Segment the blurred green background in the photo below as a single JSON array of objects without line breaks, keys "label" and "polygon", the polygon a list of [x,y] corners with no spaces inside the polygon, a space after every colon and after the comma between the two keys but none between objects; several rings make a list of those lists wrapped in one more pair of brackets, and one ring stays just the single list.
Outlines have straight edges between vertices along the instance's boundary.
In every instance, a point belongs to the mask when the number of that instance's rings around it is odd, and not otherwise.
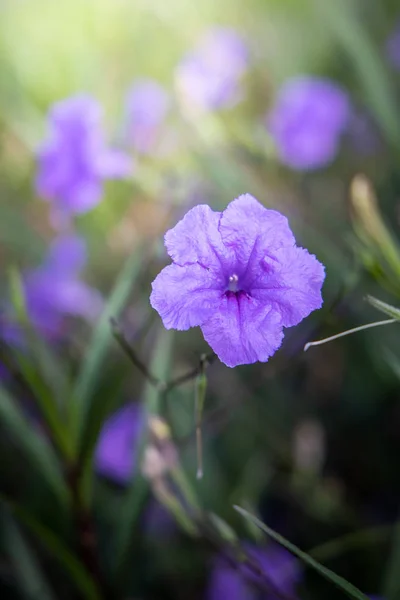
[{"label": "blurred green background", "polygon": [[[171,0],[0,0],[0,250],[2,307],[21,304],[17,274],[40,265],[56,232],[48,204],[35,194],[36,152],[47,133],[47,113],[52,104],[82,91],[92,95],[103,105],[106,137],[114,146],[124,146],[126,90],[140,77],[156,78],[172,96],[167,126],[172,134],[172,150],[159,156],[136,156],[133,177],[106,183],[102,200],[93,210],[74,219],[74,230],[86,239],[89,253],[84,279],[109,299],[103,314],[94,324],[68,318],[62,340],[52,344],[33,331],[26,349],[2,347],[2,359],[8,370],[0,393],[0,589],[2,598],[214,599],[209,592],[211,565],[223,548],[226,530],[209,515],[219,515],[239,539],[263,546],[269,542],[265,535],[233,510],[234,503],[245,508],[368,595],[400,598],[399,470],[400,430],[398,325],[368,330],[304,352],[304,344],[385,317],[364,300],[367,293],[395,306],[400,302],[400,254],[397,249],[399,224],[400,75],[388,61],[384,47],[400,13],[395,0],[340,0],[336,2],[305,0],[229,0],[194,2]],[[187,332],[166,331],[148,302],[153,278],[167,262],[162,235],[192,206],[203,201],[218,211],[245,191],[288,216],[298,242],[325,263],[324,307],[287,333],[282,347],[270,361],[230,369],[216,360],[207,370],[208,385],[203,418],[204,478],[197,482],[194,417],[195,378],[163,395],[148,383],[113,339],[108,317],[117,317],[122,331],[146,365],[165,381],[195,369],[207,347],[198,328]],[[345,135],[334,163],[311,172],[293,171],[281,164],[263,122],[282,82],[299,73],[333,78],[347,90],[354,105],[369,115],[380,144],[374,153],[360,153]],[[174,84],[175,67],[207,27],[217,24],[235,28],[250,49],[244,100],[235,107],[192,118],[181,108]],[[122,484],[95,473],[94,448],[105,419],[127,402],[139,403],[168,422],[167,434],[143,434],[133,477]],[[343,598],[346,593],[300,562],[302,575],[295,598]],[[140,466],[142,453],[151,443],[173,461],[164,468],[169,497]],[[351,201],[350,183],[359,172],[368,177],[377,193],[376,208],[369,195],[364,204]],[[158,519],[147,517],[156,500],[164,506]],[[393,244],[373,233],[383,227]],[[194,526],[196,510],[206,530]],[[261,591],[255,598],[279,597]]]}]

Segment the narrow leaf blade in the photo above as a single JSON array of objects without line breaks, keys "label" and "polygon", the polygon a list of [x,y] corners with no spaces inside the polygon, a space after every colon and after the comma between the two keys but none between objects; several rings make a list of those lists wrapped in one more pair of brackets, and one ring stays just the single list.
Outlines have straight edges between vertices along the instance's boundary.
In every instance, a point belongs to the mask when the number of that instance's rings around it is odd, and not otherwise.
[{"label": "narrow leaf blade", "polygon": [[400,321],[400,309],[397,308],[378,299],[372,296],[368,295],[367,300],[371,305],[381,312],[387,315],[396,320]]},{"label": "narrow leaf blade", "polygon": [[16,585],[23,595],[28,600],[55,600],[55,597],[42,571],[42,569],[30,545],[21,532],[8,511],[3,511],[5,512],[2,524],[3,537],[6,549],[13,566],[16,576]]},{"label": "narrow leaf blade", "polygon": [[99,373],[105,360],[112,341],[112,333],[109,322],[111,317],[118,317],[124,306],[143,265],[143,252],[139,248],[134,255],[128,259],[120,273],[110,297],[94,332],[72,395],[74,428],[78,447],[85,434],[85,430],[92,405],[95,388]]},{"label": "narrow leaf blade", "polygon": [[32,515],[20,506],[11,503],[3,498],[3,501],[19,521],[24,524],[43,545],[49,553],[49,555],[58,561],[59,563],[69,575],[79,591],[86,600],[100,600],[98,592],[94,584],[89,575],[79,561],[67,546],[49,529]]},{"label": "narrow leaf blade", "polygon": [[265,524],[247,511],[240,507],[235,505],[234,509],[242,515],[246,519],[258,527],[273,539],[284,547],[306,564],[315,570],[326,579],[334,584],[351,598],[358,600],[368,600],[368,597],[346,580],[333,572],[319,563],[309,555],[301,550]]},{"label": "narrow leaf blade", "polygon": [[24,454],[27,460],[36,471],[38,478],[43,477],[62,504],[66,506],[67,498],[67,490],[62,477],[60,466],[52,448],[45,441],[34,429],[24,416],[22,412],[18,407],[18,403],[12,398],[4,388],[0,386],[0,418],[6,429],[15,440],[16,443]]}]

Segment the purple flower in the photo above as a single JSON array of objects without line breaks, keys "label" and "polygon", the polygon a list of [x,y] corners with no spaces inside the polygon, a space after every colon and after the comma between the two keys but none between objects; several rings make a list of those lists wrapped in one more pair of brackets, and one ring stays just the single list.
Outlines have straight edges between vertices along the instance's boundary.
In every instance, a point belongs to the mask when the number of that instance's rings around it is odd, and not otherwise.
[{"label": "purple flower", "polygon": [[386,55],[388,59],[391,64],[395,69],[400,71],[400,21],[398,21],[395,26],[388,38],[386,42]]},{"label": "purple flower", "polygon": [[50,201],[63,213],[68,215],[87,212],[100,202],[102,195],[102,183],[104,179],[125,177],[130,171],[131,167],[129,157],[119,151],[107,149],[101,129],[101,106],[89,96],[78,95],[56,103],[51,109],[49,118],[50,124],[49,136],[38,152],[38,172],[36,182],[36,188],[39,195]]},{"label": "purple flower", "polygon": [[265,209],[252,195],[246,194],[230,203],[222,213],[212,211],[208,205],[200,205],[190,210],[182,220],[165,234],[165,246],[174,263],[162,270],[153,283],[153,289],[150,299],[151,304],[159,313],[166,328],[184,330],[200,325],[205,339],[223,362],[230,367],[260,361],[265,362],[280,347],[283,337],[283,327],[291,327],[322,305],[321,288],[324,278],[324,266],[303,248],[297,247],[286,218],[277,211]]},{"label": "purple flower", "polygon": [[127,125],[129,141],[130,145],[139,153],[144,154],[151,153],[155,148],[159,140],[162,126],[169,108],[169,96],[165,89],[156,81],[149,79],[144,79],[135,83],[130,90],[127,97],[127,108],[126,108],[128,124]]},{"label": "purple flower", "polygon": [[240,100],[242,95],[240,83],[247,66],[247,49],[242,39],[232,28],[216,27],[208,31],[201,39],[198,45],[192,53],[185,57],[176,70],[176,82],[178,90],[187,106],[194,106],[201,110],[212,110],[232,106]]},{"label": "purple flower", "polygon": [[267,118],[267,127],[276,144],[278,155],[281,161],[288,166],[300,170],[309,170],[322,167],[330,163],[336,156],[341,136],[347,125],[350,113],[350,104],[346,92],[336,84],[326,79],[320,79],[313,77],[299,77],[287,81],[280,90],[275,104]]},{"label": "purple flower", "polygon": [[80,273],[86,261],[85,245],[83,239],[70,235],[57,238],[52,244],[45,262],[39,268],[29,272],[24,278],[27,307],[29,315],[36,327],[49,337],[56,337],[62,332],[65,315],[78,316],[90,321],[97,317],[102,308],[102,301],[99,293],[80,280]]},{"label": "purple flower", "polygon": [[127,405],[118,411],[107,420],[101,432],[96,450],[95,461],[97,470],[100,474],[109,478],[121,484],[126,483],[131,477],[136,460],[137,447],[139,440],[139,436],[143,426],[143,413],[140,406],[136,403]]},{"label": "purple flower", "polygon": [[247,550],[252,558],[262,570],[264,574],[278,594],[274,594],[272,588],[270,593],[266,591],[260,593],[260,586],[263,582],[262,578],[255,575],[248,567],[240,566],[235,570],[224,558],[217,559],[211,572],[207,593],[207,600],[224,600],[228,598],[232,600],[278,600],[279,594],[293,597],[295,593],[295,588],[301,577],[301,573],[294,558],[284,549],[274,545],[270,545],[266,548],[248,547]]}]

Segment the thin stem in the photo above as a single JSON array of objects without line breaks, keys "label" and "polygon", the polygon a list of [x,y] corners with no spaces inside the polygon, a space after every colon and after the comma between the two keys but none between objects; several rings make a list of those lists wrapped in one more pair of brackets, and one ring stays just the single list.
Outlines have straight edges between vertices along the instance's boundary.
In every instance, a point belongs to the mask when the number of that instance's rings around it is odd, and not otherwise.
[{"label": "thin stem", "polygon": [[202,433],[202,417],[205,400],[207,385],[207,381],[205,373],[206,367],[206,355],[202,355],[200,362],[200,372],[196,379],[195,394],[196,433],[197,466],[197,479],[201,479],[203,476],[203,456]]},{"label": "thin stem", "polygon": [[340,338],[361,331],[371,328],[395,323],[399,321],[396,319],[390,319],[371,323],[360,326],[320,340],[307,343],[304,347],[304,351],[307,351],[310,347],[314,346],[318,346]]},{"label": "thin stem", "polygon": [[203,355],[201,358],[198,366],[192,369],[186,373],[173,379],[166,383],[165,393],[167,393],[174,388],[179,386],[190,381],[202,373],[203,373],[206,368],[214,362],[217,357],[216,353],[209,353],[211,354]]},{"label": "thin stem", "polygon": [[152,385],[162,392],[164,397],[173,389],[193,379],[203,372],[217,357],[215,353],[205,354],[200,358],[199,365],[186,373],[171,380],[166,382],[162,381],[151,372],[138,356],[126,338],[115,318],[111,317],[110,320],[113,336],[119,344],[121,348],[135,366]]},{"label": "thin stem", "polygon": [[161,381],[153,374],[152,374],[145,364],[141,361],[127,340],[125,336],[121,330],[115,318],[110,318],[110,323],[114,337],[124,351],[136,367],[145,377],[151,384],[157,387],[160,387]]}]

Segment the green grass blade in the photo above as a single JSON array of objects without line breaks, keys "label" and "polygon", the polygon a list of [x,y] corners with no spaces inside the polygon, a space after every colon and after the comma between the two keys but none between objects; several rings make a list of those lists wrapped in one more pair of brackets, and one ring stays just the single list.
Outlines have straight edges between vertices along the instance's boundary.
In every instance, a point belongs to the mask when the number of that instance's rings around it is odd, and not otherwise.
[{"label": "green grass blade", "polygon": [[28,358],[18,351],[13,351],[14,357],[20,371],[25,381],[28,385],[34,397],[43,418],[52,436],[52,440],[65,458],[71,458],[71,440],[67,428],[58,411],[57,405],[53,396],[46,385],[37,368],[31,362]]},{"label": "green grass blade", "polygon": [[372,296],[368,295],[367,300],[371,305],[381,312],[387,315],[396,320],[400,321],[400,309],[386,303]]},{"label": "green grass blade", "polygon": [[269,536],[288,550],[309,566],[318,572],[319,574],[342,590],[348,596],[357,600],[368,600],[368,597],[346,580],[325,567],[319,563],[308,554],[301,550],[247,511],[238,506],[234,506],[234,509],[242,515],[246,519],[258,527]]},{"label": "green grass blade", "polygon": [[16,443],[25,456],[28,463],[34,468],[38,478],[41,477],[45,478],[49,486],[63,505],[67,503],[68,495],[63,479],[60,466],[52,448],[45,441],[24,416],[18,407],[18,403],[11,397],[5,389],[0,386],[0,418],[6,429],[15,440]]},{"label": "green grass blade", "polygon": [[6,551],[10,558],[16,575],[15,582],[17,587],[26,600],[56,600],[54,595],[44,575],[34,552],[9,513],[9,511],[6,511],[2,520],[2,532]]},{"label": "green grass blade", "polygon": [[323,15],[324,24],[331,29],[344,50],[352,61],[364,93],[364,97],[374,112],[379,123],[387,138],[398,149],[400,145],[400,126],[395,96],[389,74],[373,42],[360,22],[360,16],[356,14],[354,3],[349,0],[338,0],[334,2],[323,2],[315,0],[314,5]]},{"label": "green grass blade", "polygon": [[10,503],[5,499],[2,500],[19,521],[24,524],[31,533],[41,542],[48,552],[50,556],[56,560],[64,569],[74,583],[77,589],[81,592],[82,596],[86,600],[101,600],[95,585],[89,575],[80,562],[66,545],[49,529],[28,512],[21,507]]},{"label": "green grass blade", "polygon": [[65,420],[62,416],[61,409],[65,408],[68,395],[68,379],[60,363],[42,340],[31,323],[26,308],[23,284],[19,272],[14,269],[10,269],[9,276],[11,301],[16,314],[18,323],[25,336],[26,345],[21,349],[13,349],[14,358],[26,382],[29,386],[35,398],[44,419],[51,433],[53,440],[63,455],[67,458],[71,458],[71,438],[65,426]]},{"label": "green grass blade", "polygon": [[[115,565],[114,569],[118,582],[123,576],[124,570],[128,562],[131,545],[134,535],[135,526],[148,493],[149,489],[147,481],[140,472],[140,466],[142,453],[147,441],[147,431],[145,428],[140,441],[137,464],[137,472],[132,480],[122,507],[116,535],[115,548]],[[155,348],[149,370],[162,381],[166,381],[169,374],[171,361],[173,338],[173,333],[161,327],[155,343]],[[147,415],[162,413],[160,402],[160,391],[153,385],[147,382],[144,392],[144,406]]]},{"label": "green grass blade", "polygon": [[105,360],[113,338],[109,321],[111,317],[118,317],[126,302],[145,261],[143,249],[137,249],[134,255],[129,258],[120,273],[110,297],[95,329],[72,395],[72,416],[75,435],[78,449],[85,434],[86,428],[90,415],[99,373]]}]

